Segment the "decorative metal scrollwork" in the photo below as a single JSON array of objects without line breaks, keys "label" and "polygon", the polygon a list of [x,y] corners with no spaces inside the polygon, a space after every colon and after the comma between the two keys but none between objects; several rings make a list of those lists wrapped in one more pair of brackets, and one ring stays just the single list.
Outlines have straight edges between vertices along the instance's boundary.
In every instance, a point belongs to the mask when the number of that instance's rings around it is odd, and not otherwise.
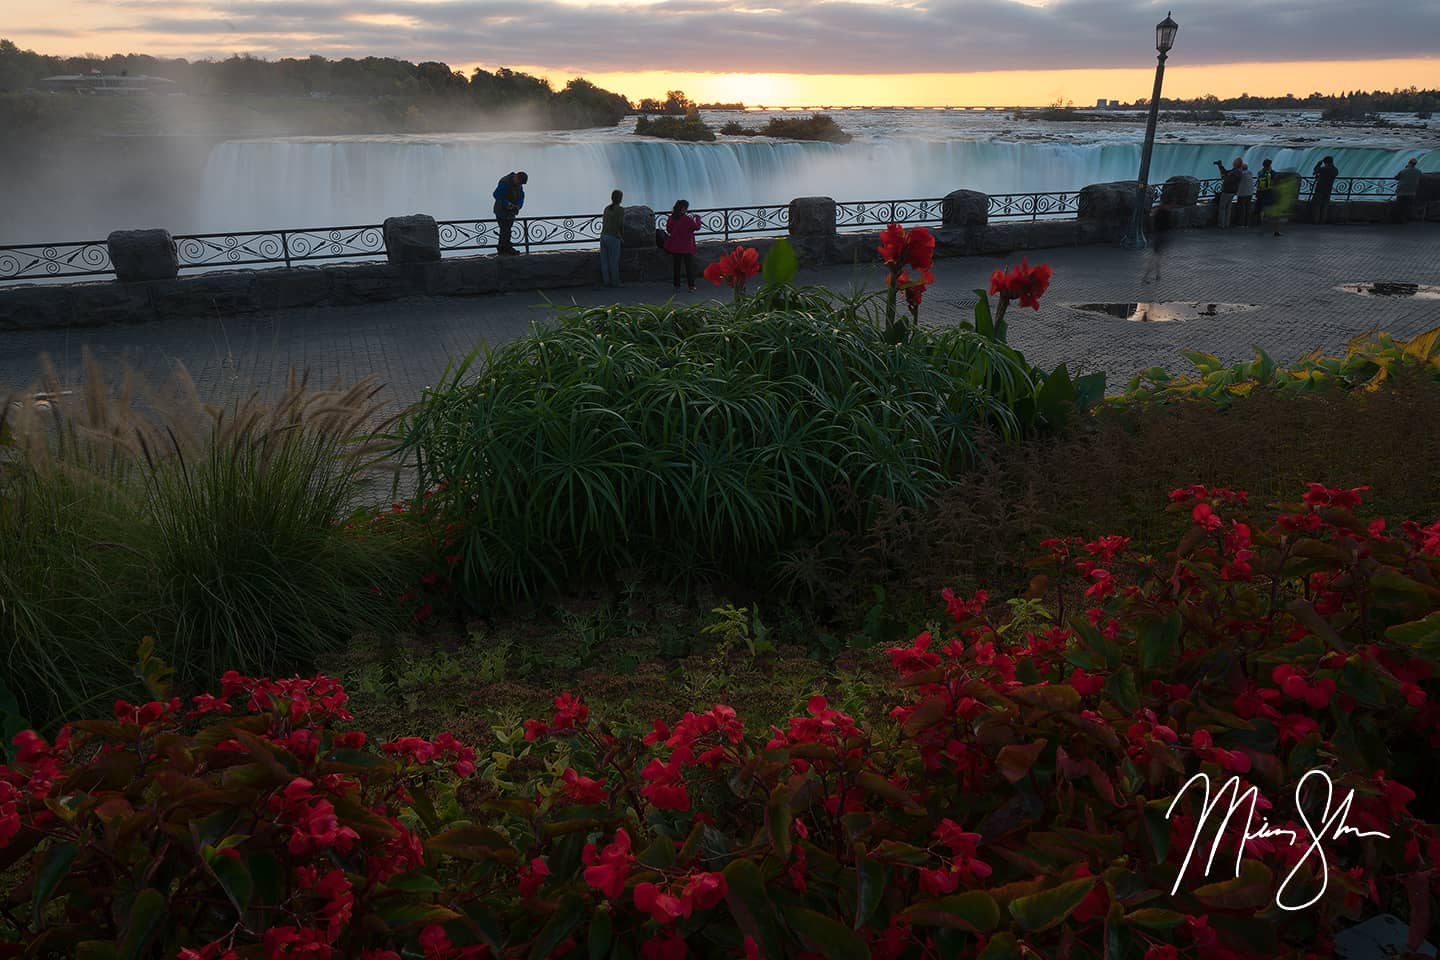
[{"label": "decorative metal scrollwork", "polygon": [[107,244],[104,240],[88,242],[0,246],[0,281],[7,281],[64,276],[92,276],[112,273]]},{"label": "decorative metal scrollwork", "polygon": [[1079,204],[1079,192],[1055,192],[990,195],[987,211],[988,220],[1024,220],[1059,219],[1077,215]]},{"label": "decorative metal scrollwork", "polygon": [[181,267],[224,265],[264,264],[285,261],[284,244],[279,233],[258,233],[254,234],[219,234],[180,236],[175,238]]},{"label": "decorative metal scrollwork", "polygon": [[352,259],[385,254],[383,227],[379,225],[366,225],[289,231],[283,231],[283,242],[288,246],[289,260]]}]

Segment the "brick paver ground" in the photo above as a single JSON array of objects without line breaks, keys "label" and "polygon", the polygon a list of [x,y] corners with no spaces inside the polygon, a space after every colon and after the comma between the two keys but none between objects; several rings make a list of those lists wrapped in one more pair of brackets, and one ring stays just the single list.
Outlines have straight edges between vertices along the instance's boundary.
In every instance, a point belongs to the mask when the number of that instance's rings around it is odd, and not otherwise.
[{"label": "brick paver ground", "polygon": [[[1161,281],[1141,282],[1148,254],[1101,245],[1037,251],[1030,260],[1051,263],[1056,275],[1040,310],[1010,313],[1010,341],[1041,367],[1067,361],[1074,372],[1105,371],[1112,386],[1119,386],[1138,370],[1156,365],[1184,371],[1183,349],[1202,350],[1229,362],[1250,357],[1252,344],[1262,345],[1279,362],[1291,361],[1313,348],[1339,352],[1351,337],[1375,327],[1403,338],[1440,324],[1440,299],[1362,297],[1335,288],[1347,282],[1398,281],[1440,286],[1440,227],[1418,224],[1407,226],[1293,226],[1279,238],[1255,231],[1192,231],[1175,237],[1164,255]],[[276,389],[292,369],[308,369],[316,381],[352,380],[373,373],[386,384],[386,399],[403,404],[439,380],[448,363],[482,342],[495,345],[519,335],[549,315],[544,303],[662,302],[672,294],[667,282],[608,291],[600,287],[446,300],[421,299],[359,307],[299,309],[274,314],[88,329],[0,333],[0,393],[27,387],[38,372],[37,357],[47,352],[62,371],[75,371],[84,346],[106,361],[124,360],[158,381],[176,361],[183,363],[208,396]],[[975,287],[987,286],[990,271],[1019,257],[937,260],[937,282],[925,299],[928,323],[955,322],[970,315]],[[1180,322],[1142,323],[1076,310],[1067,305],[1096,302],[1185,301],[1254,304],[1253,311]],[[880,286],[881,268],[871,265],[808,269],[798,279],[840,290]],[[702,297],[717,291],[703,282]]]}]

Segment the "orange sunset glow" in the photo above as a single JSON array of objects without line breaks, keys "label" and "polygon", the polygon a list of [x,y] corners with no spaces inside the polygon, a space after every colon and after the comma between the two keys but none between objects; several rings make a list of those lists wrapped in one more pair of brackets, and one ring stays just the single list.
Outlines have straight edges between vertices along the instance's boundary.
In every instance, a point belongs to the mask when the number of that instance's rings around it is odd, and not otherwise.
[{"label": "orange sunset glow", "polygon": [[[1101,70],[1007,71],[876,75],[736,74],[642,72],[584,73],[586,79],[638,101],[641,97],[664,97],[666,91],[680,89],[698,102],[742,102],[749,106],[809,106],[892,105],[898,106],[1039,105],[1070,99],[1078,106],[1091,105],[1099,98],[1130,101],[1150,95],[1155,62],[1144,62],[1143,52],[1136,67]],[[1440,58],[1383,60],[1250,63],[1192,66],[1175,57],[1166,68],[1165,97],[1190,98],[1211,94],[1223,98],[1243,94],[1308,96],[1311,92],[1332,93],[1357,88],[1376,89],[1440,87]],[[532,66],[515,68],[550,78],[555,87],[584,71]],[[466,73],[478,65],[493,70],[495,65],[469,64]]]}]

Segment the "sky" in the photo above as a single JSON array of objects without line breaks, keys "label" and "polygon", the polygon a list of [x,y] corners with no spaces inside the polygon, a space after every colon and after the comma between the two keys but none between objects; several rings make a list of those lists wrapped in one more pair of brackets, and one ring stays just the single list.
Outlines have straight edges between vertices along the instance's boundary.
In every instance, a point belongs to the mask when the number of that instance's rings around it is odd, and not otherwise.
[{"label": "sky", "polygon": [[699,101],[743,101],[751,105],[1026,105],[1068,100],[1087,106],[1099,98],[1131,100],[1149,95],[1155,67],[1154,25],[1170,11],[1181,26],[1166,68],[1166,96],[1327,93],[1356,88],[1440,87],[1440,0],[1206,0],[1188,5],[1142,0],[44,0],[0,0],[0,34],[24,48],[59,55],[123,52],[195,59],[245,53],[271,59],[284,56],[389,56],[412,61],[440,60],[460,70],[506,66],[548,78],[556,88],[578,75],[636,100],[678,89]]}]

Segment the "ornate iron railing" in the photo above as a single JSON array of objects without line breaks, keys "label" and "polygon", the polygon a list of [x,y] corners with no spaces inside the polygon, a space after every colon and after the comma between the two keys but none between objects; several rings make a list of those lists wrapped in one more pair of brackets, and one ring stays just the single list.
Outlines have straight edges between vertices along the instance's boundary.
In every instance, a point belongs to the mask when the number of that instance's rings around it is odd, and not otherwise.
[{"label": "ornate iron railing", "polygon": [[[375,259],[386,256],[382,224],[183,235],[175,236],[181,271],[271,264],[289,266],[310,261]],[[0,282],[113,275],[106,241],[0,246]],[[838,230],[876,228],[891,223],[932,226],[942,222],[944,198],[837,202],[836,225]],[[701,238],[721,241],[788,233],[789,204],[693,209],[702,219]],[[512,230],[512,242],[521,249],[589,245],[598,242],[603,219],[595,215],[516,218]],[[1079,191],[989,194],[986,212],[990,221],[1033,221],[1074,217],[1079,213]],[[493,219],[439,221],[440,249],[446,253],[494,250],[499,242],[499,223]],[[1341,178],[1334,181],[1332,201],[1392,198],[1395,185],[1392,178]],[[1221,181],[1213,178],[1200,181],[1200,200],[1214,199]],[[1314,176],[1301,177],[1301,197],[1313,195]],[[1150,203],[1160,202],[1164,183],[1149,184]],[[663,227],[669,213],[656,211],[655,227]]]},{"label": "ornate iron railing", "polygon": [[0,281],[35,278],[100,276],[113,273],[106,241],[98,240],[85,242],[0,246]]},{"label": "ornate iron railing", "polygon": [[1078,215],[1079,205],[1079,191],[1009,194],[990,194],[987,213],[990,220],[1030,220],[1071,218]]},{"label": "ornate iron railing", "polygon": [[892,223],[915,225],[940,223],[942,218],[943,198],[927,198],[923,199],[836,202],[836,230],[857,227],[882,227]]},{"label": "ornate iron railing", "polygon": [[[1396,184],[1393,178],[1369,178],[1337,177],[1332,187],[1331,202],[1361,199],[1388,200],[1394,197]],[[1313,196],[1316,178],[1312,176],[1301,177],[1301,195],[1307,197]]]},{"label": "ornate iron railing", "polygon": [[293,230],[242,232],[175,236],[180,269],[210,267],[281,263],[288,267],[299,261],[353,259],[385,255],[383,228],[379,224]]}]

